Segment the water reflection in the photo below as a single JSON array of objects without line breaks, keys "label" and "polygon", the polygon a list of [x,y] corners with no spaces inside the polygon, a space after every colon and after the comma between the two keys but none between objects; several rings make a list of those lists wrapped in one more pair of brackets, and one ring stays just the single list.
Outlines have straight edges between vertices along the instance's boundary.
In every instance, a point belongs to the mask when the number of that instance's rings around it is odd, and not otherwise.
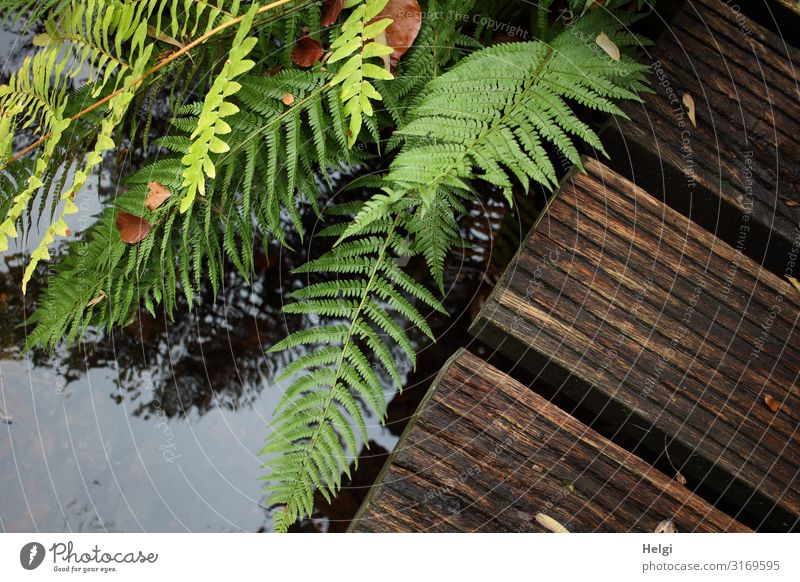
[{"label": "water reflection", "polygon": [[[35,278],[28,296],[24,300],[18,292],[23,262],[19,257],[7,257],[7,271],[0,274],[0,328],[3,334],[0,367],[0,407],[12,420],[0,426],[0,527],[6,531],[103,531],[255,531],[269,529],[269,511],[262,505],[260,460],[255,455],[264,440],[267,424],[281,391],[269,381],[274,371],[282,368],[284,355],[266,357],[264,349],[286,334],[273,270],[278,271],[279,258],[249,285],[231,272],[222,298],[214,304],[208,298],[192,312],[179,308],[174,323],[145,315],[129,327],[105,337],[91,337],[74,346],[61,348],[56,354],[34,353],[21,357],[19,347],[24,343],[25,328],[19,325],[29,312],[42,277]],[[370,436],[377,448],[391,449],[396,438],[386,427],[371,426]]]}]

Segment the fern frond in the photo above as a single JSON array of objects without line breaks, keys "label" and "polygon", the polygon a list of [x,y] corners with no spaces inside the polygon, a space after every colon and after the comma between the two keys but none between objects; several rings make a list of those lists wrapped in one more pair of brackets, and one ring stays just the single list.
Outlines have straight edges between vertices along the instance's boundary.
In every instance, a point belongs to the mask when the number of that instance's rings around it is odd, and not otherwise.
[{"label": "fern frond", "polygon": [[194,202],[196,194],[205,195],[205,185],[206,177],[213,180],[217,174],[211,157],[212,153],[220,154],[229,151],[230,146],[219,137],[231,132],[231,127],[223,119],[239,112],[239,107],[225,99],[238,92],[242,86],[233,79],[245,73],[255,65],[254,61],[245,59],[259,40],[254,37],[247,37],[259,5],[254,4],[240,23],[227,60],[205,97],[196,125],[190,137],[192,142],[186,154],[182,159],[184,166],[182,186],[185,190],[180,205],[180,212],[186,212]]},{"label": "fern frond", "polygon": [[52,13],[57,13],[65,9],[74,0],[4,0],[0,6],[0,21],[9,22],[12,26],[16,26],[20,20],[25,20],[25,30],[34,25],[46,15]]},{"label": "fern frond", "polygon": [[[444,254],[457,239],[453,225],[453,212],[447,211],[445,199],[450,191],[470,192],[468,181],[477,177],[499,187],[511,203],[513,186],[516,182],[526,188],[531,180],[551,189],[557,186],[557,175],[546,149],[547,144],[580,167],[579,141],[605,154],[597,134],[578,118],[570,102],[618,115],[623,114],[614,101],[620,99],[639,99],[636,91],[643,84],[646,67],[627,57],[616,63],[591,43],[575,42],[572,29],[565,29],[548,44],[541,41],[500,45],[478,51],[429,83],[409,118],[409,122],[395,133],[395,138],[404,144],[385,179],[395,191],[419,201],[417,233],[425,238],[418,239],[435,280],[441,285]],[[615,25],[592,12],[578,21],[584,35],[603,27],[622,39],[626,33],[619,22]],[[435,232],[425,226],[431,220],[446,226],[449,236]],[[369,204],[380,204],[385,195],[379,193]],[[357,221],[345,235],[359,233]],[[430,212],[438,214],[434,219],[427,216]]]},{"label": "fern frond", "polygon": [[35,125],[42,130],[52,132],[55,138],[49,142],[35,162],[33,171],[14,198],[14,203],[6,214],[3,222],[0,226],[0,252],[8,249],[8,237],[17,237],[17,232],[15,224],[37,192],[45,185],[44,179],[57,146],[57,142],[70,123],[69,118],[65,118],[64,113],[67,104],[66,93],[66,83],[62,75],[67,63],[57,63],[57,54],[53,51],[37,53],[33,58],[27,57],[18,71],[12,76],[7,84],[0,86],[0,116],[5,120],[3,124],[8,133],[3,140],[9,145],[18,127],[25,128]]},{"label": "fern frond", "polygon": [[111,136],[122,120],[134,95],[134,88],[133,81],[136,75],[140,75],[150,58],[152,46],[148,46],[143,51],[136,63],[132,67],[133,75],[125,80],[124,90],[113,97],[109,103],[110,113],[102,122],[94,148],[86,157],[84,167],[74,173],[71,186],[61,194],[62,208],[58,217],[47,229],[41,241],[32,252],[22,280],[22,289],[24,293],[38,263],[42,260],[50,260],[48,248],[56,236],[65,236],[69,229],[65,220],[66,216],[77,213],[78,209],[74,202],[74,198],[85,183],[91,173],[102,161],[102,154],[116,146]]},{"label": "fern frond", "polygon": [[[286,244],[283,230],[280,226],[280,213],[286,209],[294,227],[302,236],[303,228],[297,206],[304,201],[316,207],[319,196],[319,186],[313,174],[318,171],[325,177],[328,171],[351,165],[364,157],[363,153],[349,151],[346,146],[347,138],[343,123],[337,123],[343,116],[342,107],[337,98],[338,89],[332,86],[330,73],[294,70],[281,72],[272,76],[246,76],[241,79],[242,88],[237,95],[246,112],[231,119],[234,138],[230,143],[231,151],[219,157],[215,163],[222,168],[238,163],[239,155],[244,152],[247,159],[242,186],[243,199],[249,198],[255,183],[265,187],[258,210],[260,225]],[[291,105],[284,104],[283,97],[287,94],[294,96]]]},{"label": "fern frond", "polygon": [[358,427],[366,441],[366,426],[358,399],[362,401],[383,421],[386,404],[382,383],[367,354],[372,354],[392,380],[400,387],[400,375],[391,349],[383,337],[388,337],[414,362],[414,348],[405,331],[388,312],[388,308],[432,336],[423,314],[407,298],[414,295],[429,307],[441,310],[441,305],[423,286],[409,278],[396,278],[390,251],[401,236],[399,230],[405,221],[400,215],[384,224],[383,236],[366,236],[349,241],[301,268],[298,272],[334,272],[351,274],[347,279],[310,285],[292,295],[299,301],[287,306],[285,312],[346,319],[347,324],[333,323],[296,332],[270,350],[276,351],[301,347],[309,350],[284,369],[281,378],[292,377],[272,424],[272,431],[261,454],[278,454],[264,465],[269,471],[269,503],[281,507],[273,522],[277,530],[284,531],[301,516],[308,515],[313,504],[313,492],[318,489],[327,499],[336,494],[340,485],[340,476],[357,456],[357,444],[351,423]]},{"label": "fern frond", "polygon": [[372,117],[374,112],[371,101],[383,99],[370,80],[388,80],[393,78],[392,74],[382,66],[369,62],[371,58],[388,56],[393,52],[392,48],[377,40],[391,23],[391,19],[383,18],[373,22],[374,18],[379,15],[389,0],[350,0],[344,5],[356,7],[341,26],[341,35],[331,43],[332,54],[326,63],[330,65],[340,61],[345,61],[331,81],[332,85],[342,85],[340,98],[344,105],[344,112],[350,118],[347,143],[351,148],[359,136],[364,116]]}]

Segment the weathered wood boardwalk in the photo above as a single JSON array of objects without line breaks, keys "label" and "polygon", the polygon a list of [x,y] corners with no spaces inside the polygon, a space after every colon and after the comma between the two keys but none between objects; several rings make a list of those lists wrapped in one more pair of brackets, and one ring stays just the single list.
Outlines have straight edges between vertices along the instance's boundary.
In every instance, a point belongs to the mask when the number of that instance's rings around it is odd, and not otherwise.
[{"label": "weathered wood boardwalk", "polygon": [[413,424],[406,430],[383,474],[351,526],[354,531],[464,531],[535,532],[552,531],[554,522],[572,532],[653,532],[660,522],[671,519],[679,531],[749,531],[744,526],[717,510],[682,486],[606,439],[516,381],[465,350],[452,359],[434,383]]},{"label": "weathered wood boardwalk", "polygon": [[[781,269],[793,247],[797,250],[800,219],[800,76],[800,50],[744,15],[738,5],[720,0],[688,0],[650,53],[654,94],[646,96],[643,104],[629,103],[623,106],[631,121],[614,121],[612,133],[624,146],[612,147],[612,157],[624,175],[656,196],[662,196],[707,229],[742,249],[759,263]],[[684,99],[694,102],[694,124]]]},{"label": "weathered wood boardwalk", "polygon": [[[687,0],[652,51],[654,94],[626,108],[631,120],[611,123],[604,134],[611,146],[613,168],[587,157],[584,172],[569,173],[472,324],[471,334],[512,361],[501,371],[467,351],[459,352],[440,373],[351,526],[352,531],[610,531],[650,532],[667,519],[681,531],[788,531],[800,529],[800,294],[786,276],[800,277],[800,51],[721,0]],[[542,386],[575,408],[570,414],[536,393]],[[525,378],[525,386],[509,375]]]},{"label": "weathered wood boardwalk", "polygon": [[[800,516],[800,392],[795,385],[800,369],[800,293],[785,280],[767,271],[598,162],[586,160],[588,174],[572,173],[473,324],[476,335],[518,360],[523,367],[534,362],[525,356],[530,351],[538,352],[579,381],[571,387],[577,400],[594,389],[627,409],[640,427],[656,430],[718,468],[794,516]],[[764,403],[767,395],[779,404],[775,413]]]}]

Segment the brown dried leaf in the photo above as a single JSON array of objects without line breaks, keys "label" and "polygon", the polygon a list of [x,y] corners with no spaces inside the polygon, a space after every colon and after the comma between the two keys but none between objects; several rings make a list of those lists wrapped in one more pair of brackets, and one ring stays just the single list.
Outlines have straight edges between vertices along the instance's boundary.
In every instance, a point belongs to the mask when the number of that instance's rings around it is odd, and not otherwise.
[{"label": "brown dried leaf", "polygon": [[151,224],[145,219],[124,211],[120,211],[117,216],[115,223],[120,232],[122,241],[131,244],[137,243],[144,239],[149,233],[151,229]]},{"label": "brown dried leaf", "polygon": [[282,100],[282,101],[285,105],[290,106],[294,103],[295,99],[293,95],[292,94],[287,92],[283,95]]},{"label": "brown dried leaf", "polygon": [[674,479],[676,482],[682,486],[686,486],[687,482],[686,478],[679,472],[677,472]]},{"label": "brown dried leaf", "polygon": [[792,199],[791,199],[783,197],[781,199],[783,200],[784,204],[788,207],[795,207],[800,206],[800,203]]},{"label": "brown dried leaf", "polygon": [[145,202],[145,206],[152,211],[156,209],[164,203],[171,195],[171,191],[159,183],[154,181],[148,183],[148,193]]},{"label": "brown dried leaf", "polygon": [[677,530],[672,519],[668,519],[660,522],[656,527],[653,533],[677,533]]},{"label": "brown dried leaf", "polygon": [[147,29],[147,35],[158,40],[174,46],[180,49],[185,48],[185,45],[172,37],[168,35],[163,32],[158,31],[154,26],[148,24]]},{"label": "brown dried leaf", "polygon": [[764,396],[764,402],[771,412],[777,413],[780,407],[780,403],[774,398],[768,394]]},{"label": "brown dried leaf", "polygon": [[692,96],[688,93],[684,93],[682,99],[683,104],[686,106],[689,119],[695,129],[697,127],[696,116],[696,111],[694,101]]},{"label": "brown dried leaf", "polygon": [[100,291],[97,296],[96,296],[88,302],[86,308],[90,308],[102,301],[106,296],[106,293],[102,290],[100,290]]},{"label": "brown dried leaf", "polygon": [[619,61],[621,56],[620,51],[616,44],[610,39],[606,33],[602,32],[596,36],[596,43],[612,59],[615,61]]},{"label": "brown dried leaf", "polygon": [[297,40],[296,44],[291,54],[292,61],[300,67],[310,67],[319,60],[324,52],[323,45],[318,41],[308,36],[304,36]]},{"label": "brown dried leaf", "polygon": [[323,9],[321,22],[321,26],[328,27],[334,24],[343,8],[345,0],[324,0],[323,5]]},{"label": "brown dried leaf", "polygon": [[386,44],[394,49],[391,57],[391,68],[395,69],[399,60],[413,44],[420,30],[422,21],[422,12],[417,0],[390,0],[381,13],[376,16],[375,21],[390,17],[393,21],[385,31],[386,39]]},{"label": "brown dried leaf", "polygon": [[555,533],[569,533],[569,531],[561,524],[557,521],[551,517],[543,513],[537,513],[535,516],[535,520],[543,527],[548,530]]}]

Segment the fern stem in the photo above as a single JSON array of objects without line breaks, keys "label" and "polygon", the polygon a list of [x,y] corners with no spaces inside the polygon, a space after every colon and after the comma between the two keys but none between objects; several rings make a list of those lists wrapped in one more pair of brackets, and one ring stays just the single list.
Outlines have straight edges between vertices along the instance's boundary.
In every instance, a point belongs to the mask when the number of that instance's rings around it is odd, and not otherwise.
[{"label": "fern stem", "polygon": [[[245,16],[242,15],[221,24],[196,39],[182,48],[171,54],[133,81],[132,86],[136,86],[153,74],[198,46],[217,34],[241,22]],[[106,103],[124,91],[126,88],[121,88],[94,103],[71,117],[71,121],[75,121]],[[6,166],[32,151],[52,136],[52,132],[48,132],[23,150],[9,159],[8,163],[0,167],[2,171]],[[257,14],[261,14],[286,4],[295,0],[277,0],[258,9]]]},{"label": "fern stem", "polygon": [[347,334],[342,344],[341,350],[336,367],[336,372],[331,384],[331,388],[327,396],[324,409],[318,417],[317,425],[306,449],[306,454],[303,459],[299,473],[305,473],[308,469],[308,463],[317,440],[321,434],[322,427],[328,417],[330,409],[333,404],[336,387],[342,373],[346,353],[349,345],[353,338],[354,330],[368,301],[379,270],[385,258],[386,253],[391,243],[392,237],[402,215],[398,214],[387,232],[386,237],[378,256],[372,267],[369,278],[363,292],[358,306],[350,323]]}]

